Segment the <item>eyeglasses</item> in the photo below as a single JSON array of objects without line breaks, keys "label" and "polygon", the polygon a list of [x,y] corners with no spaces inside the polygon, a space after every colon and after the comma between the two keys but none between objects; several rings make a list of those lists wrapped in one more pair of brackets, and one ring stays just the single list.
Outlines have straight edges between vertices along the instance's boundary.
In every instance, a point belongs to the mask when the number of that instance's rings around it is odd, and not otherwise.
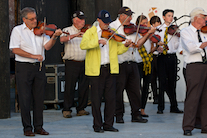
[{"label": "eyeglasses", "polygon": [[207,16],[203,15],[199,15],[199,17],[204,19],[205,20]]},{"label": "eyeglasses", "polygon": [[27,19],[31,21],[37,20],[37,17],[33,18],[30,19],[26,18]]}]

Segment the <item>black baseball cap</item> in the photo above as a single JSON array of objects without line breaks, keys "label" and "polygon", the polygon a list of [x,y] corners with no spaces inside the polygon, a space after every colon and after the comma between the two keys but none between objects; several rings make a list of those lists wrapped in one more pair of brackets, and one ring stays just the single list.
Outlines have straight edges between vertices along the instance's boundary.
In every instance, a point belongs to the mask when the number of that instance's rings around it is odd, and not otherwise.
[{"label": "black baseball cap", "polygon": [[105,23],[109,23],[113,20],[111,20],[109,12],[105,10],[101,10],[98,14],[98,17],[96,17],[100,19]]},{"label": "black baseball cap", "polygon": [[86,17],[82,11],[75,11],[72,17],[73,18],[78,17],[80,19],[85,19]]},{"label": "black baseball cap", "polygon": [[123,13],[129,16],[130,16],[135,12],[131,11],[132,10],[128,7],[123,7],[119,9],[118,14],[122,14]]}]

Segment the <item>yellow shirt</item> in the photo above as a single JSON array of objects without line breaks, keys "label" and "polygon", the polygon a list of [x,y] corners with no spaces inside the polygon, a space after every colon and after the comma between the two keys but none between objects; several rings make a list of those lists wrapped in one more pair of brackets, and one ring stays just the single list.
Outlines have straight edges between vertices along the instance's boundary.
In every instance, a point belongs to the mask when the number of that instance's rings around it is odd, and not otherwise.
[{"label": "yellow shirt", "polygon": [[[86,54],[85,63],[85,74],[88,76],[99,76],[100,74],[100,68],[101,56],[100,47],[98,41],[97,27],[93,26],[84,33],[80,46],[82,50],[87,50]],[[115,41],[116,40],[111,39],[110,41],[109,39],[109,50],[110,68],[110,73],[113,74],[118,74],[119,72],[118,55],[123,53],[127,51],[128,49],[129,48],[125,47],[123,43]]]}]

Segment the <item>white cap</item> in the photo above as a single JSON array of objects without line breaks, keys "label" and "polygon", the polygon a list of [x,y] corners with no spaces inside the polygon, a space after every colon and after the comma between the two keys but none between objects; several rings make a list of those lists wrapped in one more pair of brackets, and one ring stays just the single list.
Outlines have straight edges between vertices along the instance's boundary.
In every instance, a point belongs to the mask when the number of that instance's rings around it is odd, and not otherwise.
[{"label": "white cap", "polygon": [[203,8],[199,7],[197,7],[190,12],[190,16],[193,17],[199,14],[206,15],[207,15],[207,11],[206,13]]}]

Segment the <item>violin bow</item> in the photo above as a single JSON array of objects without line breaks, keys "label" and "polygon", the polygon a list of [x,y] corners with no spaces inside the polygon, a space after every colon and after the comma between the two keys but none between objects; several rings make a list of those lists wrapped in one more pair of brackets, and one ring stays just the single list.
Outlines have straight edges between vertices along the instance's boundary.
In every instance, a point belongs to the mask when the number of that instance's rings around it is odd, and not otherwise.
[{"label": "violin bow", "polygon": [[[42,46],[41,54],[42,56],[42,52],[44,45],[44,37],[43,35],[43,39]],[[42,69],[42,60],[40,63],[39,71],[43,70]],[[46,21],[46,17],[44,17],[44,29],[45,31]]]},{"label": "violin bow", "polygon": [[135,43],[135,45],[138,40],[136,39],[140,38],[138,36],[138,32],[140,27],[141,19],[142,21],[143,12],[140,17],[139,24],[138,23],[136,34]]}]

